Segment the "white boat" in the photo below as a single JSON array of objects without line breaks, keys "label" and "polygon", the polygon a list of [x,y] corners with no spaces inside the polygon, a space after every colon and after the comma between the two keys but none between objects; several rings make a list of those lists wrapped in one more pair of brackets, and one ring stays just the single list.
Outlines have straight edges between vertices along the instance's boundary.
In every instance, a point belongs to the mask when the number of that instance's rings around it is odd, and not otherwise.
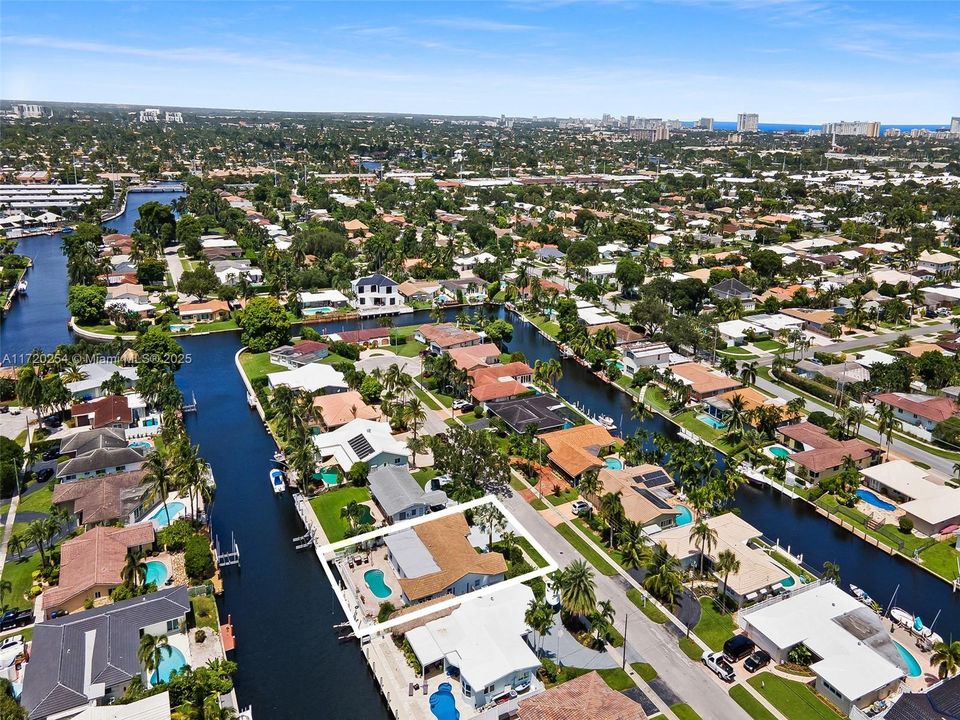
[{"label": "white boat", "polygon": [[893,607],[889,613],[890,617],[898,624],[906,628],[912,628],[914,621],[914,616],[908,612],[898,607]]},{"label": "white boat", "polygon": [[280,494],[284,493],[286,488],[285,484],[284,475],[282,471],[278,469],[272,469],[269,474],[271,485],[275,494]]},{"label": "white boat", "polygon": [[857,600],[868,606],[872,607],[874,603],[873,599],[866,592],[855,585],[851,584],[849,586],[851,592]]},{"label": "white boat", "polygon": [[246,398],[248,405],[251,409],[256,407],[256,400],[255,396],[251,393],[247,391]]},{"label": "white boat", "polygon": [[612,418],[606,415],[599,415],[596,419],[599,424],[605,428],[609,430],[615,428],[616,426]]},{"label": "white boat", "polygon": [[18,283],[17,289],[19,293],[27,293],[28,283],[26,280],[23,280]]},{"label": "white boat", "polygon": [[280,463],[285,463],[285,458],[283,453],[279,451],[276,451],[273,456],[273,461]]}]

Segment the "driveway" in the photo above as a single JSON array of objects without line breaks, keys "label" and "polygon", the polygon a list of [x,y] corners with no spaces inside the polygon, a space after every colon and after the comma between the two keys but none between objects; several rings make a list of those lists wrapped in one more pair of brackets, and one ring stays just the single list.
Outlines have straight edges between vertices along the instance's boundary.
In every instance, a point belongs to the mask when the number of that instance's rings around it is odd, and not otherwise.
[{"label": "driveway", "polygon": [[27,409],[23,409],[20,414],[16,415],[9,413],[0,414],[0,435],[11,439],[15,439],[26,429],[28,417],[33,419],[33,413]]},{"label": "driveway", "polygon": [[531,643],[536,647],[541,647],[542,656],[550,659],[562,666],[592,669],[612,668],[619,666],[609,653],[588,648],[581,644],[562,624],[560,613],[554,615],[554,624],[542,637],[535,630],[531,635]]}]

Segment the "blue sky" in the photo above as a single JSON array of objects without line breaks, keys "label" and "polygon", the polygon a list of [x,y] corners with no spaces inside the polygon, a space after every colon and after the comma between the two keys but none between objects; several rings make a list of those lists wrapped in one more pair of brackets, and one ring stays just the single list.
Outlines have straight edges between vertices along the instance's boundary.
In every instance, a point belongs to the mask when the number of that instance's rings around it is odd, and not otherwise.
[{"label": "blue sky", "polygon": [[518,0],[514,2],[168,2],[4,2],[0,6],[0,93],[4,98],[305,111],[377,111],[425,113],[596,117],[603,113],[686,119],[708,116],[730,121],[739,112],[759,112],[761,122],[819,122],[844,119],[880,120],[885,123],[948,123],[951,115],[960,115],[960,4],[953,2],[805,2],[798,0],[714,0],[612,1]]}]

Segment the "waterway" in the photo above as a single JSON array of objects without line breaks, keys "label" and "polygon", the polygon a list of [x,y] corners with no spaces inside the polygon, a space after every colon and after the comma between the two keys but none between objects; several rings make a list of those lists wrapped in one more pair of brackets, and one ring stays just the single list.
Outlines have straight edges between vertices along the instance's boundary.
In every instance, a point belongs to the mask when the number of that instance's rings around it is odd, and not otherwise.
[{"label": "waterway", "polygon": [[[272,719],[315,717],[320,707],[325,717],[388,718],[388,714],[356,643],[338,644],[333,626],[344,618],[313,555],[294,552],[291,541],[302,529],[288,496],[276,498],[270,490],[267,475],[274,446],[255,413],[247,408],[244,389],[233,361],[240,344],[237,332],[178,339],[191,359],[177,375],[185,396],[196,395],[200,412],[187,418],[187,429],[213,467],[219,488],[211,514],[214,533],[227,545],[233,533],[241,549],[242,569],[227,569],[221,611],[232,616],[237,631],[237,691],[241,703]],[[736,497],[744,519],[799,554],[815,569],[827,560],[839,563],[844,584],[855,583],[884,605],[899,584],[897,604],[929,621],[942,609],[936,628],[944,637],[960,638],[960,596],[951,595],[949,586],[902,558],[888,556],[820,516],[801,501],[789,501],[773,491],[744,486]],[[16,304],[2,327],[0,342],[4,353],[28,352],[35,347],[50,349],[71,339],[67,329],[65,262],[56,235],[24,239],[20,250],[34,257],[47,285],[33,298]],[[592,414],[609,414],[625,436],[642,426],[630,416],[632,400],[571,359],[563,358],[556,346],[502,307],[487,310],[514,323],[515,331],[506,349],[523,352],[529,362],[558,357],[564,370],[557,389],[568,400],[578,402]],[[137,207],[150,199],[170,201],[171,193],[138,193],[124,216],[107,225],[132,229]],[[642,425],[648,432],[675,437],[677,428],[657,414]],[[334,322],[323,327],[328,332],[378,326],[377,319]],[[407,326],[432,321],[428,311],[394,317],[395,324]],[[452,319],[456,311],[445,311],[444,320]]]}]

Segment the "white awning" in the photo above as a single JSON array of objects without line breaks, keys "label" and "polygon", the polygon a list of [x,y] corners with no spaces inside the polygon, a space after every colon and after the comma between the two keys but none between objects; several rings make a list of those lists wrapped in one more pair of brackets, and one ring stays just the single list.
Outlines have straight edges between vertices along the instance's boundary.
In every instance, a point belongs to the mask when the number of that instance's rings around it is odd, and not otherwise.
[{"label": "white awning", "polygon": [[405,636],[417,658],[423,667],[433,664],[443,659],[444,654],[425,625],[408,631]]}]

